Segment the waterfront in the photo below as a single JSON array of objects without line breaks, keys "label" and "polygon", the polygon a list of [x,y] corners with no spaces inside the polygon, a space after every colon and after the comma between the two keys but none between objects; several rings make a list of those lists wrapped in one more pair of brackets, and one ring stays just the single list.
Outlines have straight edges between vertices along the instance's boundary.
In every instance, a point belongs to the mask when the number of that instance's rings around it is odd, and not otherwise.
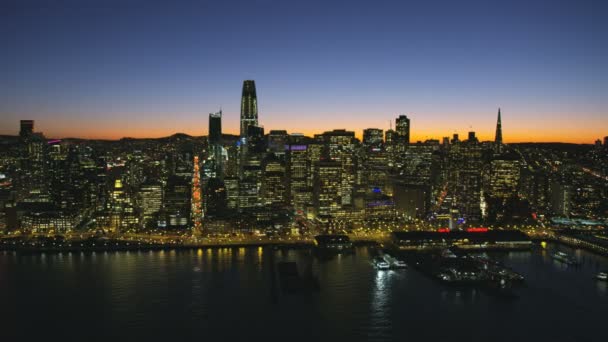
[{"label": "waterfront", "polygon": [[[546,250],[503,253],[491,255],[526,276],[526,286],[522,289],[520,299],[510,300],[493,296],[479,290],[460,290],[443,285],[413,270],[377,271],[372,267],[367,247],[358,247],[353,255],[340,255],[325,261],[311,257],[308,250],[275,250],[269,247],[219,248],[193,250],[74,253],[21,255],[11,252],[0,252],[0,301],[2,308],[2,335],[21,340],[45,336],[88,340],[114,338],[151,339],[193,336],[197,338],[221,337],[228,340],[262,337],[293,340],[401,340],[411,338],[422,338],[431,340],[504,341],[522,340],[593,341],[605,339],[603,323],[608,312],[608,283],[595,281],[593,277],[599,270],[608,268],[608,259],[580,250],[550,244]],[[270,265],[283,260],[297,261],[300,266],[311,261],[314,274],[319,278],[321,292],[305,295],[289,295],[282,293]],[[569,252],[581,261],[580,267],[567,266],[552,259],[551,254],[555,249]]]}]

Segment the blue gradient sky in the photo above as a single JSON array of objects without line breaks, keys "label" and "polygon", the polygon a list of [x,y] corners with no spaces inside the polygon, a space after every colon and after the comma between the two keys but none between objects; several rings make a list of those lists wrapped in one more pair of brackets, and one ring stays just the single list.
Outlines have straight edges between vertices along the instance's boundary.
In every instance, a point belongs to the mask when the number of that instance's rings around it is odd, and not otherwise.
[{"label": "blue gradient sky", "polygon": [[312,133],[341,127],[358,131],[368,127],[388,128],[388,121],[405,112],[411,119],[414,139],[438,138],[457,132],[464,136],[471,127],[484,139],[493,138],[497,107],[502,107],[505,141],[564,141],[589,143],[608,134],[608,9],[607,1],[356,1],[92,1],[5,1],[0,2],[0,134],[17,134],[19,119],[36,119],[36,129],[51,137],[77,136],[103,138],[162,136],[178,132],[200,135],[207,133],[207,114],[223,106],[225,131],[237,133],[242,80],[256,79],[261,123],[266,128]]}]

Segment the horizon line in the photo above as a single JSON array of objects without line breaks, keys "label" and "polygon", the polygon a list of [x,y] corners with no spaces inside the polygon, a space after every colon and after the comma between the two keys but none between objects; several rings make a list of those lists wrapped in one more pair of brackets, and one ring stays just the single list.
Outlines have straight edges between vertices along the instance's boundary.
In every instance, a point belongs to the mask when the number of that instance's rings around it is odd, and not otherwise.
[{"label": "horizon line", "polygon": [[[182,132],[176,132],[168,135],[135,137],[133,136],[124,136],[116,138],[102,137],[80,137],[76,136],[56,137],[45,137],[46,140],[81,140],[114,141],[119,141],[124,139],[143,140],[169,138],[176,135],[185,135],[194,138],[201,138],[208,137],[208,134],[194,135]],[[535,141],[527,140],[517,140],[519,141],[503,142],[504,145],[513,144],[562,144],[585,145],[592,145],[595,143],[575,142],[548,140]],[[345,130],[348,132],[355,132],[355,138],[362,141],[355,131],[337,128],[319,133],[314,133],[313,136],[299,132],[288,133],[288,135],[297,134],[301,134],[305,137],[313,139],[315,134],[322,134],[326,132],[330,132],[336,130]],[[430,138],[423,140],[415,139],[408,144],[424,143],[430,140],[435,140],[441,142],[442,137],[440,138]],[[7,137],[13,137],[18,138],[20,134],[0,134],[0,136]],[[231,135],[238,138],[240,134],[222,132],[222,135]],[[479,143],[489,142],[493,144],[493,140],[479,140]],[[445,136],[451,140],[452,136]],[[33,132],[36,133],[44,133],[42,132]],[[460,142],[468,140],[464,139]],[[269,133],[265,133],[266,136]]]}]

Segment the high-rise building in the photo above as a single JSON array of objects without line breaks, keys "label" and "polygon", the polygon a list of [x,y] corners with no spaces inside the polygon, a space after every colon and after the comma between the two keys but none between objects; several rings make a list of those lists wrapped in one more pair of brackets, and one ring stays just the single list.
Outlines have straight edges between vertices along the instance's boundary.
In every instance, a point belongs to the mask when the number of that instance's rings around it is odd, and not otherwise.
[{"label": "high-rise building", "polygon": [[395,143],[396,132],[394,130],[390,129],[385,132],[385,143],[390,146],[391,145]]},{"label": "high-rise building", "polygon": [[191,211],[192,187],[189,178],[174,176],[168,179],[165,192],[164,201],[164,207],[167,215],[166,219],[168,228],[177,229],[183,229],[187,228],[191,217]]},{"label": "high-rise building", "polygon": [[501,153],[502,151],[502,146],[503,142],[502,133],[501,114],[500,107],[498,110],[498,114],[496,127],[495,140],[495,144],[497,153]]},{"label": "high-rise building", "polygon": [[363,134],[363,145],[367,147],[379,147],[382,145],[383,141],[383,131],[382,129],[372,128],[367,128],[369,129],[364,129]]},{"label": "high-rise building", "polygon": [[228,209],[237,209],[239,204],[239,179],[236,177],[225,177],[224,182],[226,193],[226,204]]},{"label": "high-rise building", "polygon": [[206,185],[205,198],[205,212],[206,216],[218,216],[224,213],[227,207],[227,193],[225,183],[221,179],[217,178],[210,178]]},{"label": "high-rise building", "polygon": [[451,146],[448,156],[450,168],[448,177],[450,186],[449,192],[454,195],[455,204],[459,211],[467,221],[477,221],[481,216],[481,206],[482,160],[483,149],[481,145],[476,143],[464,143]]},{"label": "high-rise building", "polygon": [[159,182],[147,182],[142,184],[141,185],[138,194],[138,205],[143,224],[145,225],[153,219],[154,219],[156,214],[160,211],[162,207],[163,196],[162,189],[162,184]]},{"label": "high-rise building", "polygon": [[266,142],[264,132],[264,128],[260,126],[254,125],[249,125],[247,131],[247,152],[252,155],[247,157],[258,157],[266,151]]},{"label": "high-rise building", "polygon": [[223,149],[221,140],[222,138],[221,122],[222,118],[222,114],[221,109],[218,113],[209,113],[209,134],[208,138],[210,154],[213,160],[213,173],[215,177],[222,178],[223,174],[223,158],[222,153]]},{"label": "high-rise building", "polygon": [[125,188],[125,187],[120,178],[118,178],[114,181],[114,185],[111,191],[110,204],[110,231],[121,232],[125,229],[132,227],[138,223],[138,219],[134,212],[132,200]]},{"label": "high-rise building", "polygon": [[496,127],[495,142],[497,144],[502,144],[503,140],[502,139],[502,135],[501,116],[501,111],[499,107],[498,112],[497,123]]},{"label": "high-rise building", "polygon": [[322,216],[329,216],[333,214],[341,208],[342,201],[340,196],[341,192],[341,180],[342,166],[340,162],[336,161],[320,161],[315,162],[314,175],[314,196],[313,194],[314,207],[317,217]]},{"label": "high-rise building", "polygon": [[249,126],[258,126],[258,113],[257,98],[255,84],[255,80],[245,80],[243,84],[241,104],[240,127],[240,134],[241,138],[247,137],[248,131]]},{"label": "high-rise building", "polygon": [[517,194],[519,184],[521,175],[521,163],[517,154],[512,154],[510,155],[504,155],[491,161],[490,164],[484,173],[484,195],[485,195],[504,200]]},{"label": "high-rise building", "polygon": [[477,143],[478,141],[477,136],[476,138],[476,133],[474,131],[470,131],[469,133],[468,131],[468,142],[471,143]]},{"label": "high-rise building", "polygon": [[33,134],[34,126],[34,120],[20,120],[20,136],[23,138],[27,137]]},{"label": "high-rise building", "polygon": [[396,120],[396,129],[397,135],[399,139],[402,144],[409,144],[410,140],[410,119],[405,115],[400,115]]},{"label": "high-rise building", "polygon": [[277,206],[282,206],[286,204],[287,194],[287,186],[285,170],[285,165],[276,157],[271,155],[264,161],[263,170],[262,185],[260,193],[262,202],[266,205]]},{"label": "high-rise building", "polygon": [[209,137],[208,135],[209,144],[220,144],[222,136],[222,112],[221,110],[218,112],[209,114]]},{"label": "high-rise building", "polygon": [[354,132],[341,129],[334,130],[323,133],[324,139],[325,141],[326,153],[322,158],[323,158],[339,162],[341,166],[340,180],[341,184],[340,189],[340,197],[343,205],[347,205],[352,204],[352,192],[355,181],[355,160],[354,156],[355,148],[355,137]]},{"label": "high-rise building", "polygon": [[281,158],[285,156],[285,152],[289,137],[287,131],[283,130],[271,130],[268,135],[268,151],[274,153],[276,156]]},{"label": "high-rise building", "polygon": [[25,149],[23,156],[25,157],[23,166],[28,179],[24,187],[27,193],[28,201],[38,201],[45,202],[49,200],[49,188],[47,170],[48,172],[48,159],[49,145],[42,133],[27,133],[23,140],[23,144]]},{"label": "high-rise building", "polygon": [[259,196],[259,192],[261,185],[261,167],[258,165],[248,165],[244,167],[243,174],[245,175],[239,181],[238,210],[243,211],[248,210],[261,204]]},{"label": "high-rise building", "polygon": [[239,156],[239,163],[238,167],[240,180],[242,180],[245,166],[250,163],[250,159],[260,159],[260,154],[265,152],[264,129],[258,125],[258,113],[257,98],[254,80],[245,80],[243,84],[241,103],[240,130],[240,137],[238,154]]},{"label": "high-rise building", "polygon": [[288,169],[289,201],[296,212],[304,212],[307,204],[311,199],[312,193],[309,186],[309,178],[310,162],[308,156],[308,145],[302,144],[290,144],[287,151]]},{"label": "high-rise building", "polygon": [[572,199],[574,191],[573,186],[562,181],[554,181],[551,185],[551,207],[554,215],[562,217],[569,217],[572,205]]}]

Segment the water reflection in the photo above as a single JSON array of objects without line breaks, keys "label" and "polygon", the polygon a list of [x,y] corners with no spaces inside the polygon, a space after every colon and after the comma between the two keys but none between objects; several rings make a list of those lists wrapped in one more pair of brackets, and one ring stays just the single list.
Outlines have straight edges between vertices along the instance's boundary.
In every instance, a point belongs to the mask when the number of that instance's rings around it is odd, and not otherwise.
[{"label": "water reflection", "polygon": [[478,290],[473,288],[454,289],[454,288],[445,287],[441,291],[441,298],[443,302],[449,303],[453,305],[461,305],[475,302],[478,295]]},{"label": "water reflection", "polygon": [[395,271],[389,270],[373,270],[376,271],[374,288],[372,294],[370,317],[368,325],[373,328],[369,328],[368,338],[378,339],[390,335],[391,317],[391,297],[392,281],[395,276]]},{"label": "water reflection", "polygon": [[607,295],[608,287],[608,282],[604,281],[600,281],[598,280],[596,281],[597,285],[597,289],[599,294],[603,296],[605,296]]},{"label": "water reflection", "polygon": [[[187,251],[169,251],[78,253],[27,255],[0,252],[0,302],[10,315],[0,313],[4,329],[27,332],[30,325],[49,327],[69,320],[76,334],[105,330],[100,327],[120,326],[128,337],[140,339],[157,337],[151,331],[167,323],[168,314],[185,334],[224,334],[227,340],[241,340],[248,337],[274,333],[278,336],[294,334],[314,341],[314,332],[328,332],[333,340],[400,340],[426,332],[433,339],[446,340],[434,326],[437,317],[451,317],[443,323],[455,341],[469,338],[461,328],[463,323],[475,321],[481,335],[491,335],[496,327],[493,322],[506,321],[521,328],[501,332],[506,340],[517,340],[522,331],[536,340],[593,340],[593,327],[600,327],[608,306],[608,283],[593,279],[599,270],[608,268],[607,259],[583,251],[576,254],[584,262],[580,268],[570,268],[552,260],[550,252],[558,247],[548,244],[548,250],[491,255],[526,276],[526,286],[519,300],[511,302],[499,301],[486,292],[444,286],[413,270],[378,271],[369,264],[370,257],[365,248],[358,248],[356,253],[320,260],[307,250],[277,250],[258,248],[206,248]],[[277,285],[269,267],[279,261],[297,261],[300,273],[309,266],[320,281],[321,292],[305,295],[279,295],[274,301],[270,300],[271,288]],[[587,329],[576,329],[576,336],[561,331],[562,335],[545,330],[547,324],[537,324],[539,317],[545,322],[555,322],[561,327],[580,327],[583,321]],[[31,314],[31,307],[44,307],[48,312],[43,318]],[[268,332],[269,322],[273,322],[272,332]],[[83,304],[90,317],[83,315]]]}]

